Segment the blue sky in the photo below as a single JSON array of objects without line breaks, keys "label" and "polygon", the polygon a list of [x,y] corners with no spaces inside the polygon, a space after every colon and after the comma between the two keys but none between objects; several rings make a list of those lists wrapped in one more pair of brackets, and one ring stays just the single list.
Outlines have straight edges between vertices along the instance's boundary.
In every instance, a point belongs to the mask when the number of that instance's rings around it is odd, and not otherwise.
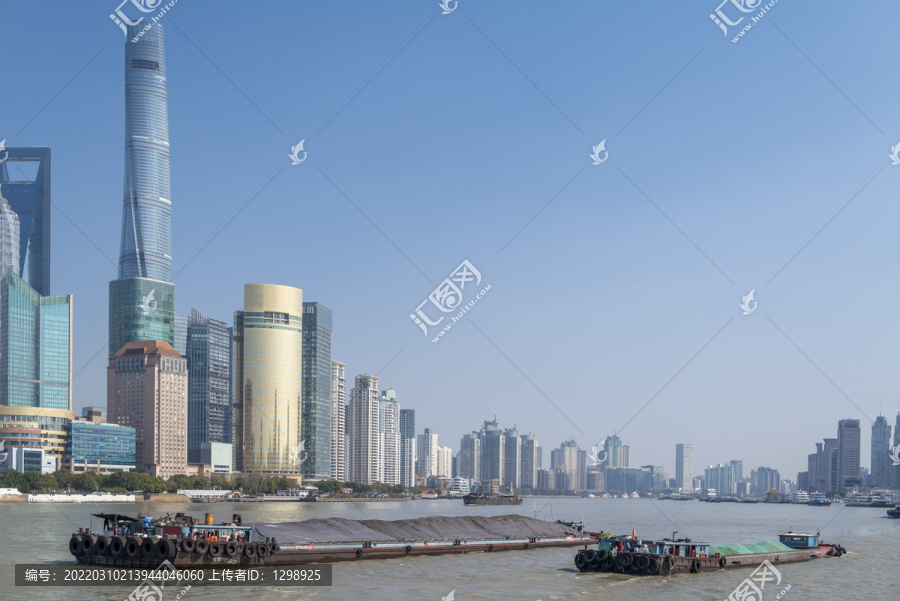
[{"label": "blue sky", "polygon": [[[348,374],[380,372],[383,386],[395,386],[402,406],[417,409],[417,428],[431,427],[446,446],[496,414],[502,425],[536,433],[546,452],[572,435],[586,448],[618,430],[631,449],[631,465],[662,464],[674,472],[674,443],[693,442],[696,467],[736,459],[777,468],[793,479],[817,440],[835,435],[839,418],[863,420],[863,464],[868,466],[869,422],[882,410],[893,425],[898,408],[896,187],[900,173],[887,156],[900,139],[899,84],[892,76],[898,6],[883,2],[861,11],[836,2],[779,3],[735,45],[708,19],[718,2],[684,4],[460,2],[452,14],[442,15],[437,1],[387,3],[194,3],[181,0],[160,21],[166,29],[177,308],[231,320],[246,281],[287,284],[335,310],[335,358],[348,363]],[[108,17],[118,3],[97,0],[89,3],[9,3],[0,6],[0,34],[6,53],[0,135],[10,145],[50,145],[53,153],[53,292],[75,294],[75,407],[104,403],[108,282],[115,277],[120,233],[124,136],[123,36]],[[477,267],[492,290],[436,345],[407,316],[465,258]],[[288,152],[302,138],[309,155],[303,164],[291,167]],[[592,166],[590,148],[605,138],[609,160]],[[745,317],[737,305],[752,288],[759,308]]]}]

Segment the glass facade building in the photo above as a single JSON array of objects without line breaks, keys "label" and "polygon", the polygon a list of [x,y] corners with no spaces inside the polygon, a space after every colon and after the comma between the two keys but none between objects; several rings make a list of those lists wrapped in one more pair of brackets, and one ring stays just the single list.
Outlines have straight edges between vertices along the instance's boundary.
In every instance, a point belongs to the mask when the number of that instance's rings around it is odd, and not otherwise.
[{"label": "glass facade building", "polygon": [[412,487],[415,483],[415,409],[400,409],[399,419],[400,435],[400,482],[403,486]]},{"label": "glass facade building", "polygon": [[132,43],[142,28],[131,26],[125,46],[125,161],[123,211],[118,277],[110,283],[109,352],[110,358],[128,342],[159,340],[175,346],[174,287],[172,283],[171,196],[166,71],[163,26],[155,24]]},{"label": "glass facade building", "polygon": [[[50,235],[51,213],[51,152],[49,147],[6,147],[8,156],[0,166],[0,187],[12,211],[17,215],[20,228],[17,273],[42,296],[50,295]],[[29,178],[19,167],[18,163],[38,163],[34,178]]]},{"label": "glass facade building", "polygon": [[235,427],[234,450],[234,470],[246,473],[262,473],[299,478],[304,463],[308,461],[308,451],[301,436],[302,420],[303,313],[302,290],[288,286],[261,284],[244,284],[244,310],[234,314],[234,421]]},{"label": "glass facade building", "polygon": [[16,407],[38,407],[71,411],[72,353],[72,295],[43,297],[10,269],[0,279],[0,405]]},{"label": "glass facade building", "polygon": [[[206,443],[225,443],[230,445],[232,441],[231,357],[231,333],[225,321],[205,317],[193,308],[186,330],[186,356],[188,369],[188,461],[197,463],[201,462],[201,451]],[[229,452],[229,466],[231,461]]]},{"label": "glass facade building", "polygon": [[74,472],[98,469],[103,472],[135,470],[135,452],[136,432],[134,428],[112,424],[75,420],[71,422],[69,460],[69,469]]},{"label": "glass facade building", "polygon": [[17,214],[12,209],[3,195],[2,185],[0,185],[0,275],[11,268],[18,276],[20,272],[19,257],[20,226]]},{"label": "glass facade building", "polygon": [[308,459],[302,465],[303,477],[309,479],[328,479],[331,473],[332,397],[332,311],[318,302],[303,302],[303,370],[302,417],[301,439],[307,441],[305,447],[309,454]]},{"label": "glass facade building", "polygon": [[171,202],[170,168],[166,70],[163,26],[155,24],[136,42],[129,41],[140,32],[141,27],[131,27],[125,49],[125,173],[122,227],[118,279],[144,278],[168,282],[172,279]]},{"label": "glass facade building", "polygon": [[109,330],[109,353],[111,357],[128,342],[160,340],[174,346],[174,285],[159,281],[144,279],[126,279],[110,281],[109,306],[110,313]]}]

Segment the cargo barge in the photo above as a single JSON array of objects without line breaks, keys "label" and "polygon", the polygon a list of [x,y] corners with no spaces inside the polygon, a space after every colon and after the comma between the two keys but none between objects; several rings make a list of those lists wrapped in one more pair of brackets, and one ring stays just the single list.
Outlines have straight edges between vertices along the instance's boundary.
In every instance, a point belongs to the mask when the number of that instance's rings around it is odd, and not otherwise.
[{"label": "cargo barge", "polygon": [[243,525],[237,513],[229,523],[213,524],[211,513],[202,524],[182,514],[157,520],[150,518],[133,518],[117,514],[93,514],[103,520],[102,532],[96,533],[84,528],[71,535],[68,549],[79,564],[154,569],[167,561],[177,568],[198,568],[228,565],[251,566],[281,566],[372,559],[386,559],[430,555],[484,553],[582,545],[598,539],[598,535],[584,532],[581,523],[548,522],[519,515],[451,517],[431,517],[391,521],[379,520],[352,520],[340,518],[316,519],[297,522]]},{"label": "cargo barge", "polygon": [[820,543],[817,535],[788,532],[779,536],[778,542],[771,539],[746,547],[739,545],[713,547],[707,543],[674,538],[657,541],[639,541],[632,537],[621,536],[600,540],[596,549],[585,548],[575,555],[575,566],[582,572],[604,572],[646,576],[669,576],[674,574],[710,572],[728,568],[743,568],[757,566],[765,561],[775,564],[802,562],[823,557],[839,557],[847,551],[839,545]]},{"label": "cargo barge", "polygon": [[469,494],[463,497],[464,505],[488,505],[492,506],[499,505],[523,505],[523,498],[515,495],[495,495]]}]

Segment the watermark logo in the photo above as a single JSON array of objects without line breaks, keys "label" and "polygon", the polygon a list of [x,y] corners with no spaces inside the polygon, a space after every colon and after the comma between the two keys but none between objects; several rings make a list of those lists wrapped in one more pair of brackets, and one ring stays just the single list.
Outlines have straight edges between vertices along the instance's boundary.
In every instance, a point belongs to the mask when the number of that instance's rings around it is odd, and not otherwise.
[{"label": "watermark logo", "polygon": [[453,589],[447,596],[442,596],[442,601],[455,601],[455,590],[457,589]]},{"label": "watermark logo", "polygon": [[764,0],[723,0],[721,3],[709,17],[723,32],[725,38],[735,32],[729,28],[738,27],[750,13],[757,12],[757,14],[749,17],[749,21],[745,22],[742,28],[738,30],[732,39],[732,43],[737,43],[779,0],[772,0],[763,6]]},{"label": "watermark logo", "polygon": [[0,466],[2,466],[6,461],[8,457],[8,452],[5,451],[5,440],[0,441]]},{"label": "watermark logo", "polygon": [[290,456],[291,463],[295,465],[299,465],[305,462],[308,457],[308,452],[305,451],[305,439],[296,446],[291,449]]},{"label": "watermark logo", "polygon": [[[449,14],[455,11],[458,4],[458,0],[443,0],[439,5],[443,10],[443,15]],[[452,598],[452,592],[451,595]]]},{"label": "watermark logo", "polygon": [[144,16],[137,16],[135,20],[130,19],[125,13],[123,9],[125,5],[130,3],[141,13],[148,14],[158,10],[160,11],[149,19],[153,22],[148,22],[137,34],[130,42],[136,42],[176,4],[178,0],[170,0],[165,6],[161,6],[165,0],[123,0],[114,12],[108,16],[122,31],[127,38],[128,33],[127,26],[136,26],[144,22]]},{"label": "watermark logo", "polygon": [[[305,138],[303,139],[296,145],[291,147],[291,152],[289,156],[292,161],[291,165],[298,165],[305,161],[307,157],[307,153],[304,149]],[[302,158],[298,155],[302,151],[303,153]]]},{"label": "watermark logo", "polygon": [[[165,560],[154,570],[150,570],[148,577],[137,586],[126,599],[125,601],[164,601],[164,596],[163,591],[166,587],[166,582],[175,579],[170,579],[163,576],[162,572],[170,572],[177,573],[175,567],[169,560]],[[180,600],[192,587],[189,584],[174,596],[175,601]],[[181,584],[181,578],[174,583],[176,588]],[[154,582],[154,580],[159,580],[159,587]],[[156,578],[151,577],[156,574]]]},{"label": "watermark logo", "polygon": [[155,299],[155,287],[147,295],[143,297],[140,306],[145,315],[150,315],[156,310],[157,306],[157,302]]},{"label": "watermark logo", "polygon": [[[409,317],[423,332],[426,338],[429,334],[429,326],[438,326],[449,316],[440,314],[455,313],[431,341],[436,342],[476,304],[491,287],[489,284],[480,291],[467,303],[463,306],[463,300],[467,285],[471,288],[479,286],[482,280],[482,276],[479,270],[468,260],[464,260],[449,276],[441,282],[438,286],[415,310]],[[427,306],[440,312],[431,314],[438,318],[432,320],[423,308]]]},{"label": "watermark logo", "polygon": [[[900,149],[900,143],[899,143],[891,148],[891,153],[889,157],[892,161],[892,165],[897,166],[895,165],[900,165]],[[0,149],[2,149],[2,143],[0,143]]]},{"label": "watermark logo", "polygon": [[605,462],[608,457],[608,453],[603,443],[599,443],[592,447],[590,457],[592,465],[596,466],[601,464]]},{"label": "watermark logo", "polygon": [[[766,559],[763,563],[730,594],[726,601],[761,601],[763,597],[763,590],[766,584],[771,582],[775,586],[779,586],[782,580],[782,574]],[[775,599],[780,600],[791,587],[790,583],[776,595]]]},{"label": "watermark logo", "polygon": [[3,139],[5,140],[0,141],[0,164],[6,161],[8,157],[8,152],[5,145],[7,139]]},{"label": "watermark logo", "polygon": [[739,305],[742,310],[743,308],[743,315],[748,315],[755,311],[757,307],[758,303],[754,299],[755,289],[752,289],[747,295],[742,297],[742,303]]},{"label": "watermark logo", "polygon": [[900,442],[892,449],[891,456],[893,462],[892,465],[895,466],[900,465]]},{"label": "watermark logo", "polygon": [[[589,155],[593,161],[593,165],[599,165],[605,162],[608,158],[609,153],[605,149],[606,138],[597,145],[592,147],[593,153]],[[601,159],[600,153],[604,153]]]}]

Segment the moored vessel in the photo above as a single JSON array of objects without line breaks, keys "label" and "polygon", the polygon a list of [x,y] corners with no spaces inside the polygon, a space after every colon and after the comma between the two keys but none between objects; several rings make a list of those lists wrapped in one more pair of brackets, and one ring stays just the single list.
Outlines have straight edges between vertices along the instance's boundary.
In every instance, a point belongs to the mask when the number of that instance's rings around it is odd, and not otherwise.
[{"label": "moored vessel", "polygon": [[522,505],[523,501],[522,497],[514,495],[485,495],[477,493],[463,496],[464,505]]}]

